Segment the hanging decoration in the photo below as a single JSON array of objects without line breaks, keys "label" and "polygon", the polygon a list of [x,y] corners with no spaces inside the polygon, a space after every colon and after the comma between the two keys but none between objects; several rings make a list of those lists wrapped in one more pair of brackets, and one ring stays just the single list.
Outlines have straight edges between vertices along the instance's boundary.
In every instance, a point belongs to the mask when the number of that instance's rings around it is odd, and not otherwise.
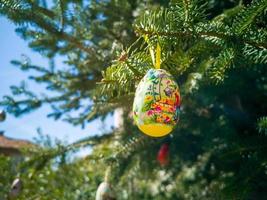
[{"label": "hanging decoration", "polygon": [[165,143],[165,144],[162,145],[158,152],[157,156],[157,160],[162,167],[167,166],[169,163],[169,145]]},{"label": "hanging decoration", "polygon": [[110,168],[109,168],[106,170],[105,181],[101,183],[98,187],[96,194],[96,200],[116,200],[114,191],[113,190],[112,186],[109,181]]},{"label": "hanging decoration", "polygon": [[18,197],[22,190],[22,183],[21,179],[17,178],[12,182],[11,188],[9,194],[9,196],[10,198],[14,198]]},{"label": "hanging decoration", "polygon": [[[135,122],[140,130],[144,133],[150,136],[155,137],[161,137],[166,135],[171,132],[178,121],[179,117],[181,99],[180,96],[179,88],[172,75],[165,70],[160,68],[160,53],[161,49],[159,44],[157,44],[156,53],[156,61],[152,56],[152,60],[154,64],[155,68],[148,71],[139,84],[136,91],[133,106],[133,114]],[[151,55],[154,55],[152,52]]]},{"label": "hanging decoration", "polygon": [[102,182],[99,186],[96,193],[96,200],[115,200],[114,194],[112,188],[112,186],[107,182]]},{"label": "hanging decoration", "polygon": [[0,122],[5,121],[6,117],[6,114],[4,110],[0,110]]}]

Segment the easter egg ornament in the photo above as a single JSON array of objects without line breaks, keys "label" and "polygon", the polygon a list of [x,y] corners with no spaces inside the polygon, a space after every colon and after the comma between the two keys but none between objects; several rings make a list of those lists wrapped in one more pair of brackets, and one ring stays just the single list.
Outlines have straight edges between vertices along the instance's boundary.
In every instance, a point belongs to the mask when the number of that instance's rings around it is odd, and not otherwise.
[{"label": "easter egg ornament", "polygon": [[4,110],[0,110],[0,122],[1,122],[5,121],[6,117],[6,114]]},{"label": "easter egg ornament", "polygon": [[114,194],[111,186],[108,182],[102,182],[99,186],[96,193],[96,200],[115,200]]},{"label": "easter egg ornament", "polygon": [[96,194],[96,200],[116,200],[115,194],[111,184],[110,185],[109,179],[109,175],[111,170],[110,167],[106,170],[105,181],[101,183],[98,187]]},{"label": "easter egg ornament", "polygon": [[166,135],[171,132],[178,121],[179,117],[180,107],[180,94],[178,85],[170,73],[163,69],[160,69],[160,48],[158,44],[157,47],[155,68],[149,70],[143,78],[137,87],[134,100],[133,107],[133,114],[134,120],[139,129],[144,133],[150,136],[155,137],[161,137]]},{"label": "easter egg ornament", "polygon": [[165,144],[162,145],[159,150],[157,156],[157,160],[162,167],[167,166],[169,163],[169,145],[165,143]]},{"label": "easter egg ornament", "polygon": [[14,199],[19,196],[19,195],[22,191],[23,183],[22,185],[22,180],[18,178],[16,178],[13,182],[11,186],[10,192],[9,193],[9,197],[10,199]]}]

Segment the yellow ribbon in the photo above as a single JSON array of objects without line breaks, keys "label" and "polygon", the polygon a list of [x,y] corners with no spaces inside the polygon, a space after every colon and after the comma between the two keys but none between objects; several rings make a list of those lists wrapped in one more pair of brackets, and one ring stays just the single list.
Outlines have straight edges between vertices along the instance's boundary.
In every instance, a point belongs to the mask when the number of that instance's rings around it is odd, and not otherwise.
[{"label": "yellow ribbon", "polygon": [[[156,59],[155,56],[154,49],[151,47],[149,47],[149,51],[151,56],[152,62],[154,66],[156,69],[160,69],[161,59],[161,48],[159,44],[160,43],[157,43],[156,52]],[[146,36],[145,34],[144,39],[148,44],[148,40],[149,40],[147,35]]]},{"label": "yellow ribbon", "polygon": [[156,54],[156,60],[155,67],[156,69],[160,69],[161,59],[161,48],[159,44],[160,43],[157,43]]},{"label": "yellow ribbon", "polygon": [[110,166],[106,169],[105,174],[105,179],[104,177],[105,182],[109,182],[110,180],[111,166]]}]

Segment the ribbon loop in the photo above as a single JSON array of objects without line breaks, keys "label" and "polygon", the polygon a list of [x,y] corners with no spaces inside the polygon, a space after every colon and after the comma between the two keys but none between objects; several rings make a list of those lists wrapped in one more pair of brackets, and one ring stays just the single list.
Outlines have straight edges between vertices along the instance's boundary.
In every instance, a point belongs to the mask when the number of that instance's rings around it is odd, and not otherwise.
[{"label": "ribbon loop", "polygon": [[157,43],[156,54],[156,60],[155,67],[156,69],[160,69],[161,59],[161,48],[159,44],[160,43]]},{"label": "ribbon loop", "polygon": [[157,53],[155,53],[153,48],[149,45],[149,40],[147,35],[145,35],[144,38],[145,42],[148,44],[149,50],[151,56],[152,62],[154,66],[156,69],[160,69],[161,59],[161,48],[159,43],[157,41],[156,52]]}]

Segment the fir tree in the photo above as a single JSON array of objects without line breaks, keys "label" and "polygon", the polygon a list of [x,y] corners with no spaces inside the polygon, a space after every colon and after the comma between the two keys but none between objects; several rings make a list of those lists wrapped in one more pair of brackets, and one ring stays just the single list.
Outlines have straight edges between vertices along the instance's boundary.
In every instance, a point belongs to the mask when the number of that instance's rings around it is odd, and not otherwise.
[{"label": "fir tree", "polygon": [[[1,0],[0,12],[19,25],[18,32],[29,41],[30,46],[52,60],[57,55],[67,55],[66,62],[69,66],[68,70],[57,69],[52,63],[50,68],[39,67],[26,62],[13,61],[23,70],[37,70],[42,75],[30,77],[38,82],[47,84],[50,90],[58,92],[59,96],[51,97],[40,97],[24,87],[12,87],[13,96],[6,96],[1,103],[10,112],[17,116],[29,112],[45,103],[51,104],[54,111],[50,116],[57,118],[63,117],[73,124],[82,124],[98,117],[102,117],[116,108],[124,108],[124,128],[98,137],[89,137],[68,146],[61,145],[56,147],[38,151],[30,160],[22,165],[24,170],[34,165],[35,173],[31,181],[25,177],[31,184],[44,169],[49,167],[52,159],[85,145],[93,146],[93,152],[79,166],[89,165],[84,172],[93,174],[87,175],[92,179],[89,193],[81,197],[85,199],[91,197],[109,165],[113,170],[109,177],[115,188],[118,199],[259,199],[266,199],[267,175],[266,176],[267,158],[266,120],[267,104],[266,100],[267,92],[267,49],[266,14],[267,0],[257,0],[250,2],[178,0],[171,0],[168,5],[155,4],[145,11],[146,5],[138,1],[92,1],[88,4],[78,1],[61,1],[51,7],[42,2]],[[132,102],[137,84],[149,69],[154,67],[153,58],[157,44],[162,48],[161,67],[172,74],[180,86],[182,97],[182,109],[180,122],[170,136],[158,139],[154,139],[143,135],[132,123],[130,115]],[[159,165],[156,160],[157,153],[163,143],[168,143],[170,151],[170,164],[164,168]],[[77,109],[81,111],[78,118],[71,117],[67,114]],[[48,198],[57,198],[55,190],[51,187],[52,192]],[[59,166],[58,172],[64,173],[64,164]],[[19,100],[19,95],[24,95],[25,99]],[[64,199],[80,198],[68,196]],[[28,190],[23,195],[31,195]],[[78,172],[76,178],[82,176]],[[41,183],[45,186],[50,183]]]}]

